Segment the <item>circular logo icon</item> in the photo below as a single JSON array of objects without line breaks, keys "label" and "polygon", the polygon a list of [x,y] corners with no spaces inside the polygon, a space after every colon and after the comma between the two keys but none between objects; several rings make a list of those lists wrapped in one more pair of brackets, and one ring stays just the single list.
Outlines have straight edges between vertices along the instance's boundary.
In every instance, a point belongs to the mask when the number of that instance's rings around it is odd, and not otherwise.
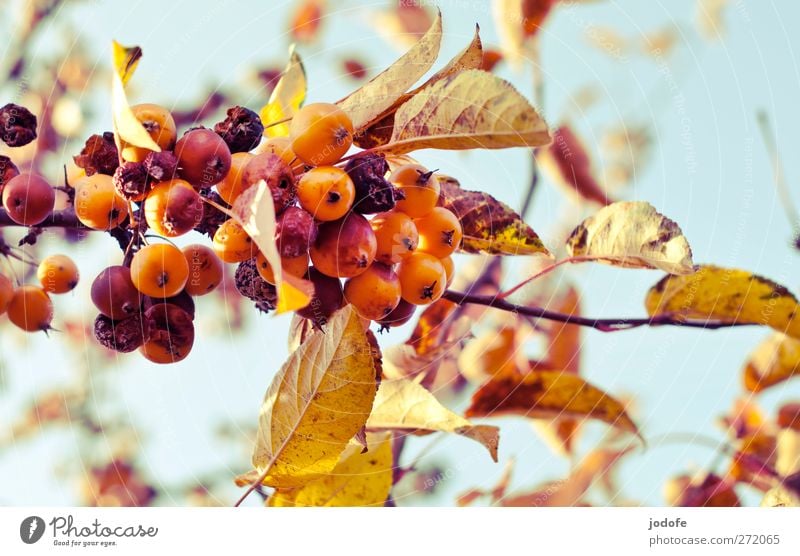
[{"label": "circular logo icon", "polygon": [[40,540],[45,531],[45,522],[40,516],[29,516],[23,520],[20,526],[20,537],[23,542],[27,544],[33,544]]}]

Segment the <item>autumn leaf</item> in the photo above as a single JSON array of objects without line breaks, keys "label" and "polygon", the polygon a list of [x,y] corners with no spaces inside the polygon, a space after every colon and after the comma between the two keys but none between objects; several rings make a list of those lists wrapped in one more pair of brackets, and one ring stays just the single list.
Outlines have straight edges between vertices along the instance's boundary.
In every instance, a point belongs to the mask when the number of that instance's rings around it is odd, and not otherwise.
[{"label": "autumn leaf", "polygon": [[536,159],[541,168],[566,192],[572,197],[593,202],[603,206],[608,205],[611,201],[608,197],[605,190],[595,178],[590,157],[585,147],[576,134],[567,125],[562,125],[553,132],[553,142],[545,148],[537,150]]},{"label": "autumn leaf", "polygon": [[426,148],[448,150],[481,149],[494,149],[514,147],[535,147],[549,144],[551,140],[547,125],[535,109],[510,83],[482,70],[466,70],[444,78],[417,94],[396,111],[392,135],[389,142],[377,149],[398,153],[404,153]]},{"label": "autumn leaf", "polygon": [[575,375],[558,371],[535,370],[521,376],[512,378],[506,377],[489,381],[476,391],[466,412],[466,417],[491,417],[507,415],[518,415],[536,419],[560,417],[575,417],[597,419],[631,433],[638,434],[637,427],[627,414],[623,405],[614,398]]},{"label": "autumn leaf", "polygon": [[445,432],[460,435],[476,441],[485,446],[496,463],[499,438],[499,429],[493,426],[475,425],[441,405],[434,395],[416,382],[406,379],[394,380],[382,381],[377,394],[372,412],[367,421],[367,429],[376,430],[405,431],[415,434],[428,434],[434,432]]},{"label": "autumn leaf", "polygon": [[743,371],[743,380],[745,388],[751,392],[757,393],[800,374],[800,340],[792,338],[782,333],[774,333],[761,343],[749,356]]},{"label": "autumn leaf", "polygon": [[568,254],[572,257],[595,260],[620,267],[661,269],[672,274],[691,274],[695,271],[691,249],[684,235],[676,223],[659,213],[649,203],[637,201],[615,203],[604,208],[585,220],[574,229],[566,243]]},{"label": "autumn leaf", "polygon": [[433,21],[433,16],[427,6],[411,1],[396,1],[393,6],[376,12],[369,15],[372,24],[390,45],[402,50],[412,47],[415,43],[430,27]]},{"label": "autumn leaf", "polygon": [[112,78],[112,116],[115,141],[119,151],[121,142],[160,153],[161,149],[134,114],[128,102],[124,87],[133,74],[142,55],[142,50],[139,46],[125,47],[112,40],[113,67]]},{"label": "autumn leaf", "polygon": [[291,15],[289,26],[289,31],[293,40],[306,43],[311,42],[317,37],[323,17],[323,8],[324,0],[303,0],[296,5]]},{"label": "autumn leaf", "polygon": [[350,442],[340,457],[339,461],[330,473],[313,480],[298,488],[277,490],[268,498],[268,505],[276,507],[302,507],[383,506],[390,492],[393,481],[393,457],[390,433],[372,433],[367,435],[368,451],[364,452],[361,444],[355,441]]},{"label": "autumn leaf", "polygon": [[479,28],[476,27],[475,34],[471,42],[442,68],[421,85],[413,90],[400,96],[393,104],[377,117],[367,126],[357,131],[354,141],[361,148],[374,148],[388,143],[391,139],[394,126],[395,114],[398,108],[414,96],[444,78],[468,69],[477,69],[481,67],[483,59],[482,45],[479,34]]},{"label": "autumn leaf", "polygon": [[287,136],[289,132],[288,122],[275,125],[270,124],[291,118],[302,105],[306,97],[307,86],[305,70],[302,61],[293,46],[290,50],[290,59],[271,95],[267,104],[261,109],[260,116],[265,125],[264,133],[270,137]]},{"label": "autumn leaf", "polygon": [[666,276],[649,290],[644,304],[649,315],[704,320],[726,323],[751,324],[767,326],[800,340],[800,321],[797,317],[800,310],[795,296],[784,287],[768,279],[743,270],[725,268],[703,264],[695,274],[682,276]]},{"label": "autumn leaf", "polygon": [[413,346],[406,344],[390,346],[383,351],[384,377],[389,378],[401,378],[414,377],[418,375],[429,375],[437,372],[440,366],[446,361],[455,360],[460,350],[460,340],[445,341],[422,353],[417,352]]},{"label": "autumn leaf", "polygon": [[266,394],[261,408],[253,464],[259,474],[267,473],[263,483],[278,488],[294,488],[332,472],[348,443],[366,423],[376,393],[376,370],[372,347],[357,315],[350,305],[331,316],[324,332],[315,330],[281,367]]},{"label": "autumn leaf", "polygon": [[254,241],[273,269],[278,269],[274,274],[277,293],[276,314],[299,310],[309,304],[314,292],[312,283],[283,272],[280,257],[275,238],[277,224],[272,196],[265,182],[261,180],[240,194],[230,211],[226,211],[237,220],[248,235]]},{"label": "autumn leaf", "polygon": [[364,128],[373,122],[430,69],[438,57],[442,33],[441,13],[436,18],[428,31],[411,49],[388,68],[357,90],[336,103],[350,118],[357,135],[359,130]]},{"label": "autumn leaf", "polygon": [[420,315],[413,331],[409,338],[405,343],[414,348],[417,354],[423,355],[433,350],[441,343],[442,335],[447,326],[450,318],[459,306],[455,303],[444,299],[440,299],[425,308]]},{"label": "autumn leaf", "polygon": [[732,480],[710,473],[693,478],[685,476],[676,477],[670,481],[665,489],[665,495],[669,504],[673,506],[692,507],[737,507],[741,505],[739,498],[734,489],[735,484]]},{"label": "autumn leaf", "polygon": [[445,176],[439,176],[441,187],[441,194],[439,204],[454,213],[460,220],[463,232],[463,239],[459,250],[469,253],[483,253],[497,255],[527,255],[542,254],[551,255],[538,236],[513,209],[486,193],[463,190],[455,179]]}]

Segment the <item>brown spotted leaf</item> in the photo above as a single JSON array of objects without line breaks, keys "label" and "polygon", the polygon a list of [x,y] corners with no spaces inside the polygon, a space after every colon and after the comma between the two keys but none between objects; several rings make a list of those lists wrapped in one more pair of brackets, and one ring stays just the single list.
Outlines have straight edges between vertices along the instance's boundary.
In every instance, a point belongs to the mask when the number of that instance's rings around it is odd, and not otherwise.
[{"label": "brown spotted leaf", "polygon": [[792,338],[782,333],[774,333],[756,347],[747,359],[743,372],[743,380],[745,388],[751,392],[760,392],[770,387],[780,383],[800,374],[800,340]]},{"label": "brown spotted leaf", "polygon": [[800,308],[794,295],[783,286],[768,279],[743,270],[725,268],[709,265],[702,265],[695,274],[680,276],[666,276],[649,290],[644,303],[649,316],[666,316],[729,323],[750,324],[766,326],[800,340]]},{"label": "brown spotted leaf", "polygon": [[577,376],[559,371],[534,370],[525,375],[517,377],[506,377],[489,381],[476,391],[466,412],[466,417],[484,417],[514,415],[536,418],[574,417],[592,419],[597,419],[631,433],[638,434],[637,427],[627,414],[623,405],[611,396]]},{"label": "brown spotted leaf", "polygon": [[392,136],[389,143],[378,148],[382,150],[395,153],[405,153],[427,148],[447,150],[483,149],[495,149],[515,147],[536,147],[549,144],[551,140],[547,124],[530,103],[508,82],[492,74],[479,70],[466,70],[444,78],[416,94],[396,111]]},{"label": "brown spotted leaf", "polygon": [[440,176],[441,192],[439,204],[454,213],[460,220],[463,231],[463,239],[459,250],[469,253],[483,253],[497,255],[527,255],[542,254],[550,256],[549,252],[533,229],[525,223],[513,209],[486,193],[463,190],[457,181],[446,176]]}]

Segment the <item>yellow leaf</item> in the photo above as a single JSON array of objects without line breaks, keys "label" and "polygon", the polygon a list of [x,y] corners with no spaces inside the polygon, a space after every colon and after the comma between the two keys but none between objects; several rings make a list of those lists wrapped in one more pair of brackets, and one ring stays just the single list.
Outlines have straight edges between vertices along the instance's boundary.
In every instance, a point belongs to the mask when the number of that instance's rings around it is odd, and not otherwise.
[{"label": "yellow leaf", "polygon": [[525,223],[513,209],[484,192],[467,191],[461,188],[457,180],[447,176],[438,176],[441,187],[440,205],[451,211],[459,218],[463,232],[463,238],[459,250],[469,253],[483,253],[497,255],[529,255],[540,254],[551,256],[549,252],[533,229]]},{"label": "yellow leaf", "polygon": [[614,202],[585,220],[574,229],[567,241],[567,251],[570,256],[587,258],[622,267],[660,269],[672,274],[692,274],[694,270],[691,247],[677,224],[661,214],[648,202]]},{"label": "yellow leaf", "polygon": [[377,394],[372,412],[367,422],[368,429],[377,430],[399,430],[419,434],[428,434],[434,432],[445,432],[457,434],[474,440],[485,446],[494,461],[497,461],[497,452],[499,440],[499,429],[493,426],[475,425],[441,405],[434,395],[416,382],[406,379],[382,381]]},{"label": "yellow leaf", "polygon": [[471,42],[458,54],[419,87],[400,96],[395,102],[355,135],[354,141],[358,147],[367,149],[386,144],[390,140],[394,124],[394,115],[398,108],[416,94],[442,79],[468,69],[477,69],[481,67],[483,56],[483,49],[479,34],[479,29],[476,25],[475,34]]},{"label": "yellow leaf", "polygon": [[355,441],[349,443],[336,466],[331,472],[298,488],[277,490],[268,500],[268,506],[281,507],[291,506],[302,507],[383,506],[390,492],[393,481],[393,457],[390,433],[379,434],[367,434],[368,451],[364,452],[361,444]]},{"label": "yellow leaf", "polygon": [[350,117],[357,136],[359,131],[372,123],[431,68],[439,54],[442,32],[441,14],[439,13],[430,28],[420,40],[400,58],[385,70],[353,93],[335,103]]},{"label": "yellow leaf", "polygon": [[307,85],[304,67],[299,55],[292,46],[290,50],[290,59],[283,73],[271,94],[268,103],[260,110],[260,115],[265,127],[264,134],[270,137],[288,136],[289,132],[289,123],[284,123],[273,125],[269,124],[291,118],[299,110],[306,98]]},{"label": "yellow leaf", "polygon": [[418,93],[396,111],[391,141],[378,149],[396,153],[404,153],[425,148],[452,150],[477,149],[495,149],[513,147],[535,147],[549,144],[551,140],[547,124],[528,101],[508,82],[482,70],[468,70],[447,77]]},{"label": "yellow leaf", "polygon": [[637,427],[626,413],[624,405],[601,390],[575,375],[559,371],[534,370],[518,377],[502,377],[488,382],[477,390],[466,413],[467,417],[482,417],[512,415],[519,415],[533,418],[580,417],[597,419],[638,435]]},{"label": "yellow leaf", "polygon": [[800,321],[796,318],[800,312],[796,297],[784,287],[770,280],[743,270],[704,265],[695,274],[683,276],[666,276],[649,290],[645,303],[648,315],[717,321],[725,323],[755,324],[767,326],[800,340]]},{"label": "yellow leaf", "polygon": [[265,257],[273,270],[277,293],[276,314],[298,310],[308,305],[313,295],[313,283],[282,272],[280,255],[275,241],[276,227],[276,219],[272,196],[265,182],[262,180],[243,191],[236,200],[230,212],[231,216],[237,220]]},{"label": "yellow leaf", "polygon": [[142,51],[138,46],[130,47],[125,47],[112,40],[113,69],[112,76],[112,113],[113,127],[118,149],[121,141],[134,146],[143,148],[160,153],[160,148],[133,113],[128,102],[124,87],[134,72],[142,55]]},{"label": "yellow leaf", "polygon": [[376,370],[373,351],[358,316],[349,305],[331,316],[325,331],[314,331],[283,365],[267,392],[261,409],[253,463],[259,474],[267,472],[264,484],[278,488],[298,487],[332,471],[350,440],[366,423],[376,393]]},{"label": "yellow leaf", "polygon": [[781,333],[774,333],[765,340],[750,354],[743,371],[743,380],[745,388],[749,391],[757,393],[800,374],[800,341],[787,336]]}]

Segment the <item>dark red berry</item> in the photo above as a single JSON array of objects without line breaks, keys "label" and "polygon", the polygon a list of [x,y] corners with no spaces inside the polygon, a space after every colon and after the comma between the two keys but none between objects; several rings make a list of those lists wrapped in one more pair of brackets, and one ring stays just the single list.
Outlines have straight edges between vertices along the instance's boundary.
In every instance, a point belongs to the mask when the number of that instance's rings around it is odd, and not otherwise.
[{"label": "dark red berry", "polygon": [[223,140],[211,130],[203,128],[199,128],[187,132],[175,145],[174,153],[178,160],[179,173],[181,177],[190,183],[197,189],[208,188],[220,182],[227,174],[231,166],[231,152]]},{"label": "dark red berry", "polygon": [[180,293],[172,297],[166,298],[155,298],[147,296],[144,296],[142,308],[145,312],[150,308],[158,304],[171,304],[183,309],[194,321],[195,315],[195,305],[194,301],[190,295],[184,291],[181,291]]},{"label": "dark red berry", "polygon": [[26,108],[12,103],[10,103],[0,108],[0,137],[5,143],[11,147],[18,147],[26,145],[33,141],[37,136],[37,117]]},{"label": "dark red berry", "polygon": [[143,162],[145,168],[150,177],[157,181],[166,181],[174,178],[177,174],[178,160],[172,152],[168,151],[162,151],[160,152],[152,152],[147,155]]},{"label": "dark red berry", "polygon": [[368,153],[351,159],[344,168],[355,185],[356,194],[353,209],[356,213],[370,214],[388,211],[394,208],[396,200],[403,199],[402,193],[389,182],[385,177],[389,169],[388,163],[381,154]]},{"label": "dark red berry", "polygon": [[114,321],[100,313],[95,320],[94,325],[94,333],[97,340],[100,344],[107,348],[118,352],[127,353],[135,350],[142,345],[144,341],[143,332],[143,324],[139,314],[119,321]]},{"label": "dark red berry", "polygon": [[114,140],[114,135],[110,132],[106,132],[101,135],[93,135],[88,138],[80,154],[72,158],[76,165],[84,170],[88,177],[97,173],[108,175],[113,175],[119,164],[118,152]]},{"label": "dark red berry", "polygon": [[281,215],[277,221],[276,240],[281,256],[286,257],[297,257],[307,252],[316,239],[317,235],[317,227],[311,214],[301,208],[292,206],[287,208]]},{"label": "dark red berry", "polygon": [[116,190],[124,197],[129,200],[138,201],[143,199],[151,184],[146,170],[144,164],[137,162],[124,162],[122,165],[118,166],[113,176],[113,180]]},{"label": "dark red berry", "polygon": [[91,285],[91,299],[101,313],[113,319],[120,320],[139,313],[141,304],[140,294],[133,284],[129,268],[122,266],[111,266],[100,272]]},{"label": "dark red berry", "polygon": [[295,177],[291,167],[278,155],[271,153],[263,153],[253,157],[244,168],[242,175],[242,182],[245,187],[251,187],[263,179],[271,191],[276,214],[279,214],[294,202],[296,191]]},{"label": "dark red berry", "polygon": [[334,312],[344,306],[344,300],[343,289],[340,281],[336,278],[327,276],[312,267],[310,268],[306,278],[311,281],[314,286],[314,294],[309,304],[305,307],[297,311],[298,316],[311,320],[316,328],[322,328]]},{"label": "dark red berry", "polygon": [[235,106],[227,110],[227,119],[214,125],[214,130],[225,142],[232,153],[247,152],[255,148],[261,140],[264,130],[263,124],[258,114],[251,110],[240,106]]},{"label": "dark red berry", "polygon": [[163,347],[168,351],[174,351],[175,347],[188,353],[193,344],[194,336],[194,327],[192,319],[188,313],[176,305],[165,303],[157,303],[143,313],[143,320],[145,333],[144,338],[145,342],[152,342]]},{"label": "dark red berry", "polygon": [[377,321],[381,326],[381,330],[388,329],[388,328],[400,326],[408,322],[413,316],[417,307],[403,299],[401,299],[398,305],[389,314]]}]

